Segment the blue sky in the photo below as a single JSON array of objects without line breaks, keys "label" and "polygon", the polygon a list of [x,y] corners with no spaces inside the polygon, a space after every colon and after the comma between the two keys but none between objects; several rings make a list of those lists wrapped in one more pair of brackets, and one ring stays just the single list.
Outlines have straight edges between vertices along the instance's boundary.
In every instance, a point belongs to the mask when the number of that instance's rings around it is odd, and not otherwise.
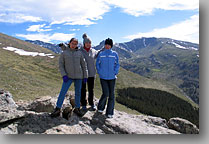
[{"label": "blue sky", "polygon": [[0,0],[0,32],[22,39],[39,40],[52,43],[58,43],[67,41],[74,37],[78,38],[81,43],[82,41],[82,34],[85,33],[92,39],[93,46],[97,44],[108,37],[112,38],[116,43],[129,41],[136,38],[147,37],[164,37],[188,41],[196,43],[199,43],[199,0],[119,0],[43,0]]}]

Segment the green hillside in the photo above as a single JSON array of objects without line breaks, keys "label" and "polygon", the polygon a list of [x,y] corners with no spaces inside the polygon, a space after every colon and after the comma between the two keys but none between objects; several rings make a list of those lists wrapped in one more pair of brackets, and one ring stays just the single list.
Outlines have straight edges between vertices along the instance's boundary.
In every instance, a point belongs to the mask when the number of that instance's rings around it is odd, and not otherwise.
[{"label": "green hillside", "polygon": [[172,94],[168,92],[155,89],[145,88],[133,88],[129,87],[129,88],[118,89],[118,95],[116,99],[116,101],[128,107],[136,110],[144,114],[161,117],[166,119],[168,120],[171,118],[176,117],[180,117],[186,119],[199,126],[199,108],[196,108],[186,101],[180,98],[179,98]]}]

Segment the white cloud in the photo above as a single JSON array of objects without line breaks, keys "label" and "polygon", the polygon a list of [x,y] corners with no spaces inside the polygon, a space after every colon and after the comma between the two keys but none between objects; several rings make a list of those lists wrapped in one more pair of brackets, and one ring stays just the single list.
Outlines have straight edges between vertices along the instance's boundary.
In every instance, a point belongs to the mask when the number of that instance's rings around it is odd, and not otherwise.
[{"label": "white cloud", "polygon": [[70,34],[58,33],[54,33],[54,34],[50,36],[51,41],[52,40],[63,41],[69,41],[73,36],[74,38],[75,34]]},{"label": "white cloud", "polygon": [[38,32],[50,31],[53,29],[42,29],[48,27],[49,26],[44,26],[47,24],[43,24],[41,25],[33,25],[28,28],[27,31]]},{"label": "white cloud", "polygon": [[155,29],[149,32],[141,33],[142,32],[132,35],[130,35],[123,38],[125,38],[131,40],[136,38],[147,37],[164,37],[171,38],[179,40],[183,40],[192,42],[197,43],[199,43],[199,15],[195,15],[191,17],[190,18],[190,19],[180,22],[176,24],[174,24],[168,27],[164,28]]},{"label": "white cloud", "polygon": [[[15,23],[31,22],[38,22],[43,20],[39,17],[31,16],[19,13],[3,13],[1,14],[0,15],[0,22]],[[1,13],[1,9],[0,11]]]},{"label": "white cloud", "polygon": [[122,8],[124,12],[130,14],[130,15],[139,16],[143,15],[152,14],[155,9],[172,10],[194,10],[199,9],[199,0],[106,0],[108,3],[120,8]]},{"label": "white cloud", "polygon": [[[103,0],[43,0],[10,0],[8,1],[0,0],[0,13],[5,13],[5,17],[0,15],[0,19],[2,22],[6,22],[15,23],[24,22],[30,20],[31,22],[33,17],[37,19],[33,19],[33,21],[39,21],[43,20],[53,24],[57,24],[66,23],[73,25],[75,24],[82,25],[90,25],[95,23],[94,21],[102,18],[102,15],[110,10],[110,8],[108,4]],[[19,15],[22,15],[23,17],[20,22],[20,20],[15,17]]]},{"label": "white cloud", "polygon": [[195,10],[199,8],[199,0],[43,0],[0,0],[0,16],[0,21],[2,22],[19,23],[27,21],[37,22],[38,21],[46,21],[52,24],[60,24],[65,23],[73,25],[88,25],[95,24],[95,20],[102,19],[102,17],[106,12],[110,11],[111,7],[118,7],[122,9],[126,13],[136,16],[151,14],[155,9],[172,10]]},{"label": "white cloud", "polygon": [[16,34],[16,36],[24,38],[30,40],[40,40],[45,42],[60,41],[69,41],[72,37],[76,37],[75,36],[74,32],[73,34],[55,33],[53,34],[44,34],[40,33],[38,34]]},{"label": "white cloud", "polygon": [[79,20],[77,20],[70,22],[64,24],[66,25],[89,25],[96,24],[96,23],[91,21],[87,19],[83,19]]},{"label": "white cloud", "polygon": [[46,28],[51,28],[50,24],[49,26],[43,26]]},{"label": "white cloud", "polygon": [[80,29],[70,29],[70,31],[80,31]]}]

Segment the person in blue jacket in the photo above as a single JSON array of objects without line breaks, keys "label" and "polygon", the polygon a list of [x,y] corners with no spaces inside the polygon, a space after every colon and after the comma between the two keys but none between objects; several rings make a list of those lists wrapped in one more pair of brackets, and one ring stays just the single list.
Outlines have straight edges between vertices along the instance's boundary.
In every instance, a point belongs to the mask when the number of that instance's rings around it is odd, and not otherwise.
[{"label": "person in blue jacket", "polygon": [[116,52],[112,50],[113,44],[113,40],[109,38],[105,40],[105,50],[101,52],[98,56],[96,61],[96,65],[97,73],[99,74],[101,86],[102,88],[102,95],[99,101],[98,106],[97,108],[99,113],[103,113],[103,111],[105,108],[106,102],[108,96],[108,102],[106,110],[106,115],[108,118],[112,118],[114,114],[115,96],[114,94],[115,84],[120,65],[119,64],[119,60],[117,52]]}]

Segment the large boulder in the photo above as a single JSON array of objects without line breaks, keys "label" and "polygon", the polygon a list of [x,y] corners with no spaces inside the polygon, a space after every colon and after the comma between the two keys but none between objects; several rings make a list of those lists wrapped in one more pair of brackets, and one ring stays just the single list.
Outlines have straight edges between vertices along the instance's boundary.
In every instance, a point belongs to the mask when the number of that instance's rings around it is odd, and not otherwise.
[{"label": "large boulder", "polygon": [[28,108],[27,106],[28,110],[38,112],[52,112],[55,107],[56,101],[57,100],[49,96],[47,96],[45,97],[39,98],[35,100],[29,105],[28,104]]},{"label": "large boulder", "polygon": [[25,117],[26,113],[25,111],[20,111],[16,109],[12,108],[3,108],[5,109],[1,109],[0,112],[0,124],[8,122],[11,122],[18,119]]},{"label": "large boulder", "polygon": [[169,118],[168,124],[169,128],[173,129],[181,133],[188,134],[199,134],[199,130],[196,125],[195,125],[189,121],[181,118],[171,118],[170,120]]},{"label": "large boulder", "polygon": [[141,115],[141,117],[140,115],[141,119],[147,123],[152,124],[166,128],[168,128],[166,119],[160,118],[160,117],[146,116]]},{"label": "large boulder", "polygon": [[15,103],[15,102],[12,97],[12,94],[7,91],[5,91],[2,89],[0,89],[0,108],[7,107],[12,108],[16,108],[17,106]]},{"label": "large boulder", "polygon": [[19,119],[25,116],[26,113],[23,111],[21,111],[17,110],[17,106],[15,102],[12,97],[11,93],[8,92],[1,89],[0,90],[0,124],[5,124],[7,122],[11,122],[17,119]]},{"label": "large boulder", "polygon": [[[58,97],[44,96],[45,97],[38,98],[33,101],[29,102],[26,102],[21,100],[17,102],[18,107],[19,105],[18,109],[23,110],[39,112],[49,112],[49,113],[53,111],[53,110],[56,106],[56,104]],[[70,106],[74,107],[75,106],[74,97],[72,96],[73,94],[72,92],[68,92],[66,95],[65,100],[64,100],[62,108],[65,109],[65,108]]]}]

